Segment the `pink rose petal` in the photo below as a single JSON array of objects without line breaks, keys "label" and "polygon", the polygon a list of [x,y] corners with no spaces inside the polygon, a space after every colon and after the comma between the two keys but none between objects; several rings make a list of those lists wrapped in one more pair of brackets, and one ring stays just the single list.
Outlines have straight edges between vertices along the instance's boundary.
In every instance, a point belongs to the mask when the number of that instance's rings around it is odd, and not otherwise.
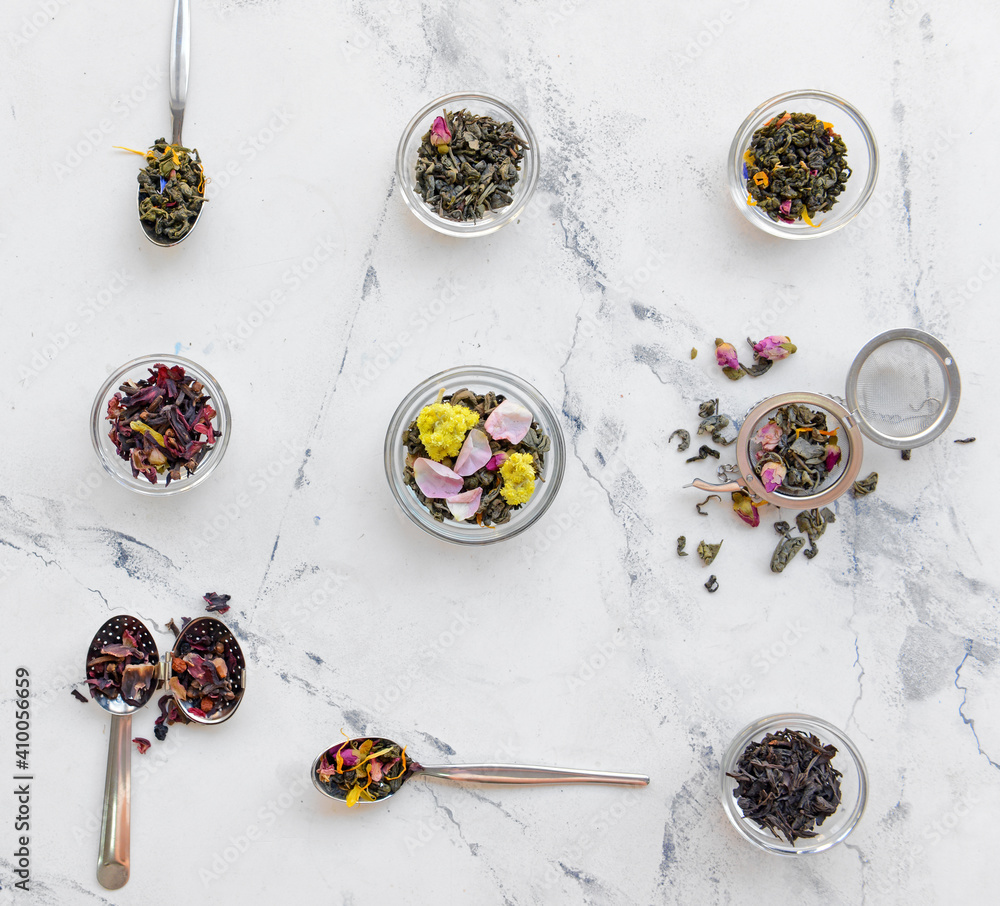
[{"label": "pink rose petal", "polygon": [[475,428],[470,431],[465,440],[456,460],[454,470],[456,474],[465,477],[473,474],[487,464],[493,456],[488,437],[482,430]]},{"label": "pink rose petal", "polygon": [[456,520],[463,521],[472,518],[478,511],[482,494],[482,488],[478,487],[472,490],[455,495],[446,499],[447,506]]},{"label": "pink rose petal", "polygon": [[464,485],[463,479],[452,470],[428,458],[421,457],[415,460],[413,467],[415,480],[420,491],[429,499],[446,498],[456,495]]},{"label": "pink rose petal", "polygon": [[505,400],[493,410],[485,424],[485,431],[496,440],[506,439],[513,444],[521,443],[532,423],[532,415],[526,408],[509,400]]}]

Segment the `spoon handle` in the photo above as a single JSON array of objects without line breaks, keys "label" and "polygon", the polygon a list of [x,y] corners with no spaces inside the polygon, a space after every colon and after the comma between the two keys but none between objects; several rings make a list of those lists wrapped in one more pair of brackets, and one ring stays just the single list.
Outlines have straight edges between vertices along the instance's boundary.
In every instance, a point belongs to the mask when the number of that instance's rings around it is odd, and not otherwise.
[{"label": "spoon handle", "polygon": [[649,776],[637,774],[567,769],[529,765],[488,764],[422,765],[417,773],[460,781],[485,783],[536,784],[599,783],[617,785],[648,785]]},{"label": "spoon handle", "polygon": [[190,47],[189,0],[176,0],[173,17],[173,28],[169,58],[169,79],[170,107],[172,118],[172,144],[181,145],[181,135],[188,88]]},{"label": "spoon handle", "polygon": [[107,889],[119,889],[128,882],[130,870],[130,803],[131,715],[112,715],[105,788],[104,794],[99,857],[97,876],[99,883]]}]

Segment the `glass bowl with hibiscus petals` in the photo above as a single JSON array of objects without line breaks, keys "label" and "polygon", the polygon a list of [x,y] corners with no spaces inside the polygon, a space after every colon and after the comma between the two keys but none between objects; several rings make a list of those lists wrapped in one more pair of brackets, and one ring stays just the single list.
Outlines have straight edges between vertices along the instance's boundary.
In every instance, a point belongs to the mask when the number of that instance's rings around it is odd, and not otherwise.
[{"label": "glass bowl with hibiscus petals", "polygon": [[729,153],[727,171],[730,194],[739,211],[757,227],[773,235],[793,239],[811,239],[837,231],[859,215],[871,196],[878,176],[879,158],[875,137],[865,117],[850,103],[828,92],[810,89],[786,92],[766,101],[749,114],[735,134]]},{"label": "glass bowl with hibiscus petals", "polygon": [[515,374],[485,366],[462,366],[434,375],[415,387],[402,401],[391,419],[385,442],[385,470],[392,493],[407,517],[427,532],[445,540],[462,544],[487,544],[511,538],[528,528],[549,508],[560,488],[565,468],[565,444],[555,411],[537,390]]},{"label": "glass bowl with hibiscus petals", "polygon": [[504,101],[482,93],[460,92],[437,98],[418,112],[408,124],[401,137],[396,156],[396,176],[404,202],[420,221],[438,232],[457,237],[472,237],[490,234],[518,218],[536,189],[539,173],[538,143],[525,117]]},{"label": "glass bowl with hibiscus petals", "polygon": [[205,480],[218,466],[228,445],[231,419],[228,402],[219,384],[209,372],[194,362],[175,355],[149,355],[128,362],[111,374],[97,393],[91,413],[92,442],[104,468],[117,482],[134,491],[151,496],[165,496],[190,489]]}]

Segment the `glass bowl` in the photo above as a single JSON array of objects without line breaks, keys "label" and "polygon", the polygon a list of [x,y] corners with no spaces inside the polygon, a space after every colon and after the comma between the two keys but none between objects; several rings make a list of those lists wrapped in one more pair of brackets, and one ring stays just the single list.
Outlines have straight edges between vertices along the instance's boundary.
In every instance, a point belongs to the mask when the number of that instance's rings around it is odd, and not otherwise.
[{"label": "glass bowl", "polygon": [[[539,172],[539,155],[536,137],[524,116],[507,103],[485,94],[461,92],[440,97],[421,109],[407,125],[401,137],[396,156],[396,177],[402,191],[403,200],[418,219],[438,232],[457,237],[483,236],[494,232],[519,217],[529,202],[536,188]],[[424,201],[414,188],[416,159],[423,137],[431,128],[435,117],[443,114],[445,108],[453,112],[465,108],[475,115],[488,116],[500,122],[512,121],[518,134],[527,144],[520,167],[520,176],[513,189],[513,202],[498,212],[487,212],[483,218],[473,222],[456,222],[437,215]]]},{"label": "glass bowl", "polygon": [[[486,366],[459,366],[432,376],[415,387],[401,402],[391,419],[385,439],[385,470],[390,489],[401,509],[416,525],[434,536],[454,543],[475,545],[490,544],[514,537],[536,522],[552,504],[562,483],[566,460],[565,443],[555,410],[535,388],[514,374]],[[551,448],[545,455],[544,471],[531,498],[514,513],[506,524],[490,527],[467,522],[435,520],[403,478],[406,450],[402,442],[403,431],[415,420],[421,408],[435,402],[442,387],[450,393],[466,388],[480,394],[491,391],[525,406],[551,440]]]},{"label": "glass bowl", "polygon": [[[782,855],[794,856],[825,851],[846,839],[854,829],[864,810],[867,798],[868,778],[863,759],[855,746],[844,733],[822,719],[804,714],[788,713],[768,716],[747,726],[733,739],[722,760],[721,772],[722,801],[727,817],[742,836],[765,851]],[[751,819],[745,818],[733,795],[738,783],[726,774],[733,772],[746,746],[752,741],[758,741],[768,734],[788,728],[817,736],[823,745],[833,744],[838,751],[830,764],[841,773],[841,802],[837,810],[815,829],[817,837],[797,839],[793,845],[782,837],[777,837]]]},{"label": "glass bowl", "polygon": [[[91,436],[94,447],[104,469],[120,484],[138,493],[150,496],[166,496],[189,490],[207,479],[221,461],[229,442],[231,418],[228,402],[219,384],[209,372],[191,360],[173,354],[146,355],[126,363],[109,376],[96,395],[91,414]],[[159,363],[170,366],[179,365],[190,375],[203,384],[217,414],[212,424],[217,437],[216,441],[207,451],[194,473],[172,481],[168,486],[160,475],[156,484],[152,484],[143,476],[133,477],[129,461],[120,458],[109,436],[110,427],[106,418],[108,402],[126,379],[137,380],[149,377],[149,369]]]},{"label": "glass bowl", "polygon": [[[730,147],[727,173],[731,197],[739,210],[754,225],[773,235],[791,239],[810,239],[829,234],[842,228],[859,214],[871,196],[878,176],[878,151],[874,134],[862,114],[845,100],[824,91],[810,89],[784,93],[766,101],[750,113],[738,130]],[[818,215],[818,226],[813,227],[801,220],[791,224],[773,220],[755,206],[748,205],[743,155],[748,148],[754,132],[770,119],[784,111],[791,113],[810,113],[833,125],[834,131],[841,135],[847,147],[847,159],[852,172],[844,190],[831,210]]]}]

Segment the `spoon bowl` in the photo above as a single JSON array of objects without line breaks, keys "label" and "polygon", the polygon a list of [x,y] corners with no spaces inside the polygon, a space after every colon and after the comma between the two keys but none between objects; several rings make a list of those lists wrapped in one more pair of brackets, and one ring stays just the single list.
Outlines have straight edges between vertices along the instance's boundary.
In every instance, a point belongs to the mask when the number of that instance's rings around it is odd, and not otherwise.
[{"label": "spoon bowl", "polygon": [[230,718],[241,703],[245,689],[246,661],[239,643],[225,624],[215,617],[206,616],[193,619],[183,628],[177,638],[173,650],[167,658],[167,683],[175,675],[171,663],[184,642],[188,642],[194,650],[205,649],[207,657],[221,657],[226,663],[228,676],[231,680],[235,696],[232,700],[222,703],[217,712],[206,716],[194,712],[196,705],[174,693],[174,699],[178,707],[190,721],[200,724],[218,724]]},{"label": "spoon bowl", "polygon": [[[373,804],[383,802],[395,794],[405,781],[418,774],[451,780],[478,783],[531,784],[536,785],[594,783],[615,785],[642,786],[649,785],[648,775],[560,768],[532,765],[486,764],[425,765],[410,760],[397,789],[385,793],[375,800],[358,799],[356,804]],[[347,794],[320,778],[319,769],[324,756],[345,744],[339,744],[320,753],[313,762],[310,774],[314,786],[325,796],[339,802],[346,802]],[[347,740],[346,746],[360,745],[368,739],[373,741],[373,749],[378,746],[399,746],[391,740],[377,737],[360,737]]]},{"label": "spoon bowl", "polygon": [[[169,61],[169,80],[170,106],[172,122],[171,145],[182,149],[182,129],[188,88],[190,52],[190,15],[189,0],[175,0]],[[163,248],[176,246],[191,234],[199,221],[204,205],[203,200],[195,213],[194,221],[183,235],[173,238],[156,234],[154,227],[141,219],[141,211],[137,210],[139,221],[145,235],[153,244]],[[141,182],[138,193],[137,209],[145,196]]]},{"label": "spoon bowl", "polygon": [[[150,667],[148,682],[133,689],[132,701],[127,701],[122,691],[114,698],[103,695],[96,696],[98,702],[112,716],[103,804],[97,879],[105,889],[119,889],[128,882],[130,871],[130,815],[131,715],[147,704],[157,687],[159,666],[157,646],[149,631],[137,618],[127,615],[119,615],[108,620],[101,626],[88,649],[87,664],[99,657],[108,645],[122,645],[124,632],[128,631],[136,640],[137,649],[146,655]],[[85,675],[91,678],[89,665]]]}]

